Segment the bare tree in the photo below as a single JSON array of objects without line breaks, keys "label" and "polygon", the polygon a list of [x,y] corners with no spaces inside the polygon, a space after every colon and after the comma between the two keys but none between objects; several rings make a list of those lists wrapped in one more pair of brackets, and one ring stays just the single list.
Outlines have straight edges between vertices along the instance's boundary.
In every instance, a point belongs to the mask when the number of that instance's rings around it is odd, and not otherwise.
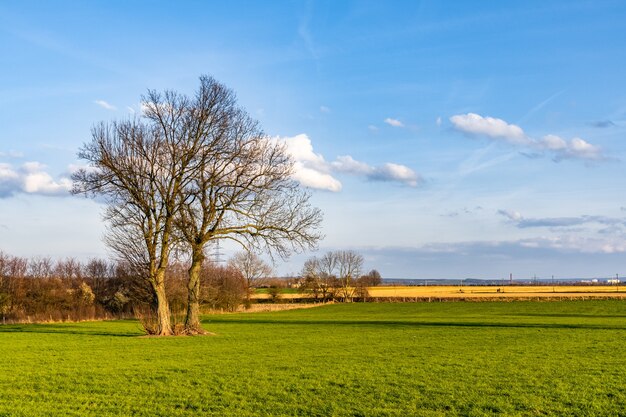
[{"label": "bare tree", "polygon": [[177,230],[190,249],[191,265],[189,271],[188,308],[185,326],[188,333],[202,332],[199,320],[199,273],[205,258],[204,249],[210,240],[219,239],[234,240],[247,250],[265,250],[284,258],[294,251],[313,248],[321,237],[317,230],[321,221],[321,211],[310,205],[309,194],[303,192],[292,178],[293,160],[287,155],[285,145],[265,136],[255,120],[251,119],[246,112],[236,106],[236,100],[233,92],[210,77],[200,77],[200,87],[190,108],[179,108],[180,112],[190,112],[196,123],[188,129],[203,143],[193,161],[193,177],[180,196],[181,208],[177,217]]},{"label": "bare tree", "polygon": [[362,255],[350,250],[334,251],[334,255],[337,259],[337,264],[338,276],[341,287],[341,294],[345,302],[346,301],[352,301],[355,291],[355,280],[360,276],[364,260]]},{"label": "bare tree", "polygon": [[110,226],[105,241],[118,257],[126,261],[148,281],[152,290],[158,324],[155,332],[160,335],[168,335],[172,333],[169,307],[165,289],[165,273],[174,241],[174,218],[180,204],[180,195],[189,174],[188,168],[191,161],[197,154],[198,138],[177,134],[181,127],[190,124],[189,115],[180,111],[188,106],[186,98],[169,91],[162,95],[154,91],[150,91],[143,97],[145,122],[137,119],[122,122],[102,123],[92,128],[92,140],[82,146],[78,156],[89,163],[89,167],[78,171],[73,176],[74,183],[73,192],[103,197],[109,202],[105,217]]},{"label": "bare tree", "polygon": [[313,257],[306,261],[302,273],[303,278],[305,278],[304,285],[305,290],[313,291],[316,299],[320,293],[325,300],[330,295],[339,297],[345,301],[352,301],[355,294],[355,282],[361,272],[363,264],[363,257],[359,254],[353,251],[348,250],[329,251],[320,258]]},{"label": "bare tree", "polygon": [[253,252],[244,250],[235,254],[229,261],[229,265],[240,271],[244,278],[246,283],[246,300],[248,304],[250,301],[254,286],[259,285],[263,279],[268,277],[272,272],[272,268],[261,258]]},{"label": "bare tree", "polygon": [[165,288],[165,273],[172,249],[183,244],[190,254],[187,315],[184,326],[188,333],[202,332],[199,321],[200,271],[205,259],[204,248],[213,239],[232,239],[248,249],[265,249],[286,258],[292,251],[314,247],[321,236],[317,231],[321,220],[321,212],[309,204],[309,197],[291,177],[293,162],[286,152],[285,145],[265,136],[256,122],[237,106],[234,93],[212,78],[203,76],[200,80],[200,87],[193,98],[170,91],[161,94],[151,90],[143,99],[145,121],[135,120],[97,125],[92,132],[92,141],[84,145],[78,155],[89,163],[89,167],[74,174],[74,193],[104,196],[109,204],[105,216],[110,226],[106,238],[107,244],[117,255],[143,274],[153,290],[160,335],[171,334],[170,313]]},{"label": "bare tree", "polygon": [[301,275],[304,280],[301,286],[301,290],[305,292],[309,292],[313,294],[314,299],[320,299],[324,302],[334,298],[338,282],[337,278],[334,274],[335,264],[335,259],[332,255],[331,251],[321,258],[313,257],[305,261]]},{"label": "bare tree", "polygon": [[370,270],[367,274],[360,277],[359,280],[360,280],[362,285],[365,286],[377,286],[382,284],[382,277],[380,273],[375,269]]}]

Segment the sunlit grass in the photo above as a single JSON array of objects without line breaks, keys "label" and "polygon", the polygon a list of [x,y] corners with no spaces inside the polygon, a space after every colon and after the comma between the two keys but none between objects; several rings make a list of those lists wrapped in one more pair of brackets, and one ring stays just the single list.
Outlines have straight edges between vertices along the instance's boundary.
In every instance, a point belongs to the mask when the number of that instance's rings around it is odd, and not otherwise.
[{"label": "sunlit grass", "polygon": [[623,415],[626,405],[626,348],[626,303],[618,301],[561,302],[370,304],[332,305],[313,309],[266,313],[207,316],[204,325],[217,336],[165,338],[142,338],[138,323],[131,321],[68,324],[0,326],[0,415],[14,416],[49,415],[163,415],[306,415],[419,416],[454,415]]}]

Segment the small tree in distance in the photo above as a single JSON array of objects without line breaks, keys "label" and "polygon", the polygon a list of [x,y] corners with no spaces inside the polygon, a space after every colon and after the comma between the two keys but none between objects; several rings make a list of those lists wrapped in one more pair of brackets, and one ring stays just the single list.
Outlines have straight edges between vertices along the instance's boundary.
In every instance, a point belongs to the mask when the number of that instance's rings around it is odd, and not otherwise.
[{"label": "small tree in distance", "polygon": [[326,252],[321,258],[313,257],[306,261],[302,273],[303,281],[302,290],[313,293],[315,300],[320,297],[324,300],[331,298],[339,298],[346,302],[350,302],[354,297],[364,261],[363,256],[354,251],[348,250],[340,250]]},{"label": "small tree in distance", "polygon": [[272,274],[272,268],[255,253],[248,251],[242,251],[235,254],[229,261],[229,265],[239,270],[245,279],[246,287],[246,305],[249,305],[251,301],[251,296],[254,290],[254,287],[262,284],[262,281]]}]

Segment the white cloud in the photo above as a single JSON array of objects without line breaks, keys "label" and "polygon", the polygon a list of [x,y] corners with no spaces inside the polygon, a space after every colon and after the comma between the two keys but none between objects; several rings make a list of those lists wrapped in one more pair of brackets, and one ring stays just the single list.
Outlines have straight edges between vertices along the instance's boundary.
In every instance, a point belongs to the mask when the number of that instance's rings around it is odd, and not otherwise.
[{"label": "white cloud", "polygon": [[387,124],[393,127],[403,127],[405,126],[400,120],[391,118],[387,118],[383,121]]},{"label": "white cloud", "polygon": [[325,190],[333,192],[339,192],[342,188],[341,182],[329,174],[306,166],[301,162],[296,162],[294,165],[294,171],[293,178],[302,184],[303,186],[311,188]]},{"label": "white cloud", "polygon": [[415,188],[422,180],[420,176],[411,169],[403,165],[392,163],[387,163],[381,166],[375,167],[359,161],[355,160],[349,155],[337,157],[331,164],[333,170],[350,174],[363,176],[372,181],[395,181]]},{"label": "white cloud", "polygon": [[504,120],[490,117],[483,117],[474,113],[469,113],[450,117],[450,120],[456,129],[465,133],[488,136],[493,139],[502,139],[513,144],[528,144],[530,140],[519,126],[507,123]]},{"label": "white cloud", "polygon": [[306,134],[300,134],[293,137],[287,137],[283,139],[287,146],[287,152],[297,161],[312,165],[318,169],[323,169],[326,164],[324,157],[320,154],[314,152],[311,141]]},{"label": "white cloud", "polygon": [[539,140],[534,139],[526,135],[524,131],[518,126],[497,118],[485,117],[473,113],[451,116],[450,120],[456,130],[469,134],[485,136],[495,140],[502,140],[513,145],[522,146],[539,151],[546,151],[552,153],[556,161],[565,159],[600,160],[607,159],[600,148],[580,138],[576,137],[568,141],[556,135],[550,134],[545,136]]},{"label": "white cloud", "polygon": [[605,158],[600,148],[580,138],[576,137],[572,139],[568,142],[556,135],[546,135],[538,143],[539,148],[547,149],[555,153],[555,159],[559,160],[562,159],[574,158],[592,160],[600,160]]},{"label": "white cloud", "polygon": [[107,110],[108,110],[114,111],[118,109],[114,106],[103,100],[95,100],[94,103]]},{"label": "white cloud", "polygon": [[293,137],[280,138],[286,145],[287,151],[295,161],[293,177],[304,186],[312,188],[336,192],[340,191],[342,187],[340,181],[330,175],[327,163],[322,155],[314,152],[311,141],[306,134],[300,134]]},{"label": "white cloud", "polygon": [[129,113],[134,114],[136,113],[135,109],[133,107],[129,106],[126,107]]},{"label": "white cloud", "polygon": [[498,214],[502,215],[506,217],[510,220],[514,222],[518,222],[522,220],[523,219],[522,214],[516,211],[504,210],[498,210]]},{"label": "white cloud", "polygon": [[26,162],[16,169],[8,164],[0,164],[0,198],[6,198],[18,193],[32,194],[52,196],[67,196],[72,187],[72,181],[67,176],[61,176],[57,181],[45,171],[46,166],[38,162]]},{"label": "white cloud", "polygon": [[412,187],[418,186],[422,181],[421,177],[411,169],[403,165],[392,163],[387,163],[382,166],[374,168],[374,173],[368,177],[373,180],[384,181],[396,181]]},{"label": "white cloud", "polygon": [[567,149],[567,142],[558,136],[554,135],[545,135],[539,143],[540,147],[550,150],[555,151],[559,151]]},{"label": "white cloud", "polygon": [[566,155],[571,157],[585,159],[602,159],[603,157],[600,148],[587,142],[581,138],[575,137],[570,142],[566,152]]},{"label": "white cloud", "polygon": [[330,113],[331,109],[328,107],[323,105],[321,106],[320,107],[320,112],[323,113]]},{"label": "white cloud", "polygon": [[439,126],[443,125],[442,124],[442,119],[441,117],[437,117],[436,121],[436,125]]},{"label": "white cloud", "polygon": [[358,161],[354,159],[348,155],[336,157],[336,160],[331,163],[332,168],[337,171],[342,172],[350,173],[360,175],[369,175],[372,171],[374,169],[367,164],[363,162]]},{"label": "white cloud", "polygon": [[368,129],[373,132],[377,132],[379,130],[377,126],[373,125],[368,125]]},{"label": "white cloud", "polygon": [[333,162],[327,162],[322,155],[314,151],[310,138],[305,133],[292,137],[277,138],[286,144],[287,151],[294,160],[294,178],[303,185],[312,188],[336,192],[341,191],[342,183],[332,175],[336,173],[342,173],[362,177],[371,181],[395,182],[413,187],[417,186],[422,180],[420,176],[410,168],[403,165],[392,163],[387,163],[380,166],[372,166],[364,162],[356,160],[350,155],[339,156]]}]

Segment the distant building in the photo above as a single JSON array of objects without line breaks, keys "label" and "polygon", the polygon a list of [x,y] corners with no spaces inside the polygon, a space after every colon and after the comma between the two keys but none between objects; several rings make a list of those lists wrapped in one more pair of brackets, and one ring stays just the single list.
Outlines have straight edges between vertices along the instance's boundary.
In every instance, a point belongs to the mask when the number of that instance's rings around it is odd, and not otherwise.
[{"label": "distant building", "polygon": [[608,279],[607,282],[607,284],[612,284],[610,285],[619,284],[621,281],[618,279]]}]

